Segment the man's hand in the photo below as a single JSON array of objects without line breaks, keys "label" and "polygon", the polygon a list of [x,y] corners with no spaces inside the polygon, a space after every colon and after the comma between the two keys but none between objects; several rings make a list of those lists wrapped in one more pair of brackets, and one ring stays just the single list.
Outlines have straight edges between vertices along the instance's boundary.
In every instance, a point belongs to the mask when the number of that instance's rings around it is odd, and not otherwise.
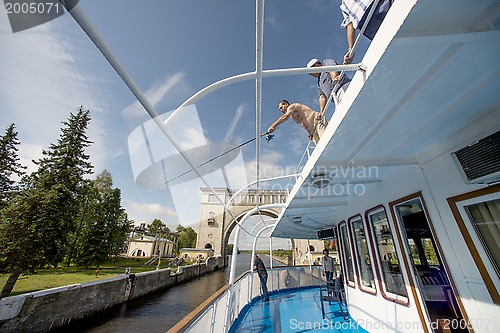
[{"label": "man's hand", "polygon": [[354,52],[352,55],[348,55],[350,54],[350,50],[348,50],[346,54],[344,56],[344,65],[347,65],[352,63],[354,59]]},{"label": "man's hand", "polygon": [[321,120],[323,116],[322,115],[320,112],[316,117],[317,120]]},{"label": "man's hand", "polygon": [[267,133],[271,133],[275,131],[276,129],[277,128],[273,125],[271,125],[268,129]]}]

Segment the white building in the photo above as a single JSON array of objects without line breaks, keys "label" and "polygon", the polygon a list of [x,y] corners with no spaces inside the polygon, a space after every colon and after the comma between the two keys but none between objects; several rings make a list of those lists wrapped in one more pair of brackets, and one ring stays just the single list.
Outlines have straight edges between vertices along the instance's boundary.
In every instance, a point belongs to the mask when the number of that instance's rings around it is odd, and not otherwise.
[{"label": "white building", "polygon": [[130,257],[152,257],[157,255],[161,255],[161,257],[173,257],[173,249],[174,245],[173,242],[164,238],[159,238],[152,236],[142,235],[138,235],[130,239],[126,255]]}]

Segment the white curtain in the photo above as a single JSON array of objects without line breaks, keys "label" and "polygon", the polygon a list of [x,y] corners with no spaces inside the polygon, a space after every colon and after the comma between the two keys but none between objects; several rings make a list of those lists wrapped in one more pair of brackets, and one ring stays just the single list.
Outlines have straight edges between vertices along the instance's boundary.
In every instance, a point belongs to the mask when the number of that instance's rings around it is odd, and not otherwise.
[{"label": "white curtain", "polygon": [[466,207],[470,215],[474,225],[484,243],[490,255],[493,260],[493,264],[496,265],[496,271],[499,272],[500,264],[500,199],[472,205]]}]

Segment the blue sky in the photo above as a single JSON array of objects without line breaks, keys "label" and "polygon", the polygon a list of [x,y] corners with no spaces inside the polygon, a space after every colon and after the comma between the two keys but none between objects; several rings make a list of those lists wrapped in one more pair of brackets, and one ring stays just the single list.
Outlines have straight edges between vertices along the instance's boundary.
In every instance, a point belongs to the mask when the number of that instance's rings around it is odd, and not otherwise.
[{"label": "blue sky", "polygon": [[[89,150],[96,175],[106,169],[112,174],[115,186],[122,189],[122,204],[132,220],[149,223],[156,217],[171,226],[196,224],[199,213],[196,188],[201,186],[199,180],[194,180],[189,188],[145,188],[136,184],[129,142],[131,133],[151,118],[137,103],[133,95],[68,13],[41,26],[13,34],[5,11],[0,12],[0,129],[3,133],[9,124],[15,123],[19,134],[21,160],[32,172],[34,167],[30,160],[41,158],[41,151],[57,140],[63,121],[81,105],[90,110],[92,119],[87,135],[94,143]],[[201,1],[82,0],[78,3],[118,58],[160,114],[174,110],[193,94],[210,84],[226,77],[255,70],[255,1]],[[340,28],[341,16],[338,0],[294,1],[276,0],[265,3],[264,52],[263,69],[302,67],[313,57],[321,59],[333,58],[340,62],[346,50],[345,30]],[[237,145],[255,136],[255,81],[247,81],[226,87],[207,96],[195,105],[199,122],[192,131],[180,130],[179,138],[186,149],[212,142],[224,142]],[[264,79],[261,124],[263,131],[280,116],[277,105],[282,99],[306,104],[318,111],[317,92],[314,79],[307,75]],[[267,177],[276,175],[296,166],[308,141],[306,132],[291,120],[278,127],[274,141],[261,143],[261,167]],[[245,145],[233,163],[241,169],[228,169],[236,186],[254,179],[251,169],[255,156],[255,144]],[[214,186],[225,186],[220,174],[210,176]],[[358,55],[368,44],[363,40]],[[174,202],[191,202],[181,207]]]}]

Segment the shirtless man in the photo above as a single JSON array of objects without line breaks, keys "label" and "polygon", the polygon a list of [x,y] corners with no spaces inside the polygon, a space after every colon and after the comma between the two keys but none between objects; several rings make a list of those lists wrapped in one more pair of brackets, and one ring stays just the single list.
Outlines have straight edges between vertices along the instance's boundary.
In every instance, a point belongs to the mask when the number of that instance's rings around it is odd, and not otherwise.
[{"label": "shirtless man", "polygon": [[274,122],[268,129],[268,133],[274,132],[280,124],[281,124],[291,117],[298,124],[302,125],[305,130],[309,133],[309,140],[313,140],[317,144],[325,129],[328,123],[322,113],[313,110],[307,106],[299,103],[290,104],[287,100],[283,100],[278,104],[278,109],[284,114]]}]

